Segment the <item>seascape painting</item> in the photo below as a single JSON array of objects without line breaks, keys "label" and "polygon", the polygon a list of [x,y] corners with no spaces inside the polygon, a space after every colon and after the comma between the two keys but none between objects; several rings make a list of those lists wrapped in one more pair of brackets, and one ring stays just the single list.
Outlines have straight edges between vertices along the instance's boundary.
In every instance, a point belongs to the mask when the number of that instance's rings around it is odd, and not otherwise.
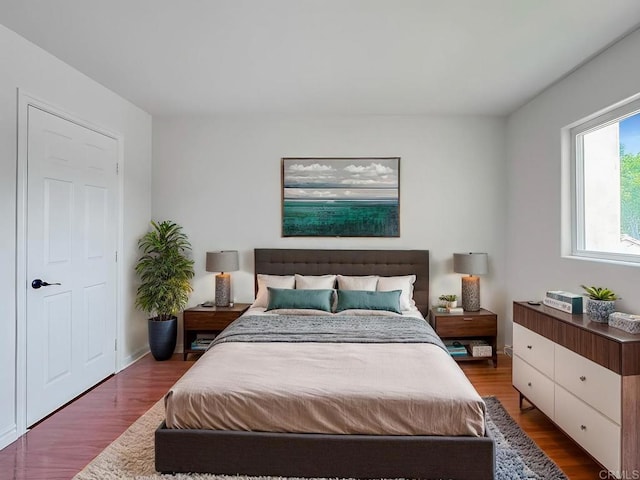
[{"label": "seascape painting", "polygon": [[282,233],[283,237],[298,236],[351,237],[399,237],[399,156],[386,158],[282,158]]}]

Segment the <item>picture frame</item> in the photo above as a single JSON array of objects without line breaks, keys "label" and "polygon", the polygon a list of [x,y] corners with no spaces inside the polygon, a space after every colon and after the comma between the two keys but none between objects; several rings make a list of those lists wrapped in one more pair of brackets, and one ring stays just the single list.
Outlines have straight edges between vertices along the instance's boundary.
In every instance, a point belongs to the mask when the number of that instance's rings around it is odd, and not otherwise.
[{"label": "picture frame", "polygon": [[400,157],[286,157],[281,159],[282,199],[282,237],[306,236],[311,237],[400,237]]}]

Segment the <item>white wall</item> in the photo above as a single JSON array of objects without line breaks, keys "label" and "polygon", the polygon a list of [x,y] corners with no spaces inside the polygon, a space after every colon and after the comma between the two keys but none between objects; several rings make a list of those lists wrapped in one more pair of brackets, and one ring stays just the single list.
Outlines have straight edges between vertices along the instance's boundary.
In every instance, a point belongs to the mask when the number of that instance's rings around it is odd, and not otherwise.
[{"label": "white wall", "polygon": [[121,136],[124,140],[124,189],[124,249],[121,256],[125,273],[122,286],[125,328],[123,335],[127,340],[118,353],[121,364],[129,362],[147,349],[146,324],[142,315],[133,309],[134,277],[131,269],[137,255],[136,240],[146,230],[151,212],[151,119],[149,115],[6,28],[0,25],[0,63],[2,71],[0,78],[0,212],[3,228],[0,240],[0,366],[0,449],[15,437],[16,421],[15,388],[16,376],[16,289],[26,287],[16,285],[16,176],[17,154],[17,88],[21,89],[80,118]]},{"label": "white wall", "polygon": [[[190,306],[214,297],[213,274],[204,271],[206,250],[237,249],[240,253],[240,271],[232,274],[236,302],[253,300],[253,249],[257,247],[288,248],[410,248],[431,250],[431,299],[443,293],[460,293],[460,274],[453,274],[452,253],[462,251],[484,251],[489,253],[490,272],[481,282],[482,305],[504,317],[506,299],[504,290],[505,160],[505,123],[503,119],[487,117],[347,116],[343,117],[238,117],[154,119],[153,144],[153,217],[159,220],[170,219],[182,224],[192,243],[196,272]],[[281,157],[400,156],[401,236],[393,239],[357,238],[281,238]]]},{"label": "white wall", "polygon": [[[546,290],[557,289],[581,293],[580,284],[607,286],[624,298],[616,303],[621,311],[640,313],[640,296],[637,289],[640,284],[640,267],[581,260],[561,257],[561,128],[635,94],[640,91],[640,64],[634,60],[640,50],[640,32],[635,32],[541,94],[509,117],[507,129],[508,187],[508,212],[506,297],[511,300],[541,299]],[[511,337],[511,322],[507,326],[507,342]]]}]

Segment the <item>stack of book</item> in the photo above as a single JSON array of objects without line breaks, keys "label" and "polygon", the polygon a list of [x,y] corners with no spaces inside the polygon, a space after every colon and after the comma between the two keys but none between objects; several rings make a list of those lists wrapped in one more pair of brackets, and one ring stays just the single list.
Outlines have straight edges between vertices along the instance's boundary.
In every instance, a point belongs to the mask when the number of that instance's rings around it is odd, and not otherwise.
[{"label": "stack of book", "polygon": [[197,337],[191,344],[191,349],[196,350],[206,350],[214,339],[214,337]]},{"label": "stack of book", "polygon": [[467,356],[468,354],[466,347],[457,341],[452,342],[447,342],[445,345],[450,355],[453,357]]},{"label": "stack of book", "polygon": [[461,307],[456,307],[436,306],[435,309],[437,313],[463,314],[465,310]]},{"label": "stack of book", "polygon": [[583,297],[580,295],[562,291],[547,291],[544,299],[543,300],[543,304],[571,314],[583,314]]}]

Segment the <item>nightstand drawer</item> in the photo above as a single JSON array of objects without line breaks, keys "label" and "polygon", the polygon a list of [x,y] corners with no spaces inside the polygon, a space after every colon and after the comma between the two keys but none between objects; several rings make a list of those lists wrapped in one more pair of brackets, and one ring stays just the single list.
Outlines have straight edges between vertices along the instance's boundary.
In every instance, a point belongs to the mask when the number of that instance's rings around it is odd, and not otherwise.
[{"label": "nightstand drawer", "polygon": [[218,313],[213,317],[211,314],[198,312],[194,313],[190,312],[189,314],[184,316],[184,328],[188,330],[201,330],[205,329],[214,330],[222,330],[228,326],[238,315],[226,315]]},{"label": "nightstand drawer", "polygon": [[439,336],[444,337],[463,337],[486,336],[493,336],[497,335],[497,322],[496,317],[488,316],[475,316],[472,314],[465,314],[456,316],[438,317],[436,330]]}]

